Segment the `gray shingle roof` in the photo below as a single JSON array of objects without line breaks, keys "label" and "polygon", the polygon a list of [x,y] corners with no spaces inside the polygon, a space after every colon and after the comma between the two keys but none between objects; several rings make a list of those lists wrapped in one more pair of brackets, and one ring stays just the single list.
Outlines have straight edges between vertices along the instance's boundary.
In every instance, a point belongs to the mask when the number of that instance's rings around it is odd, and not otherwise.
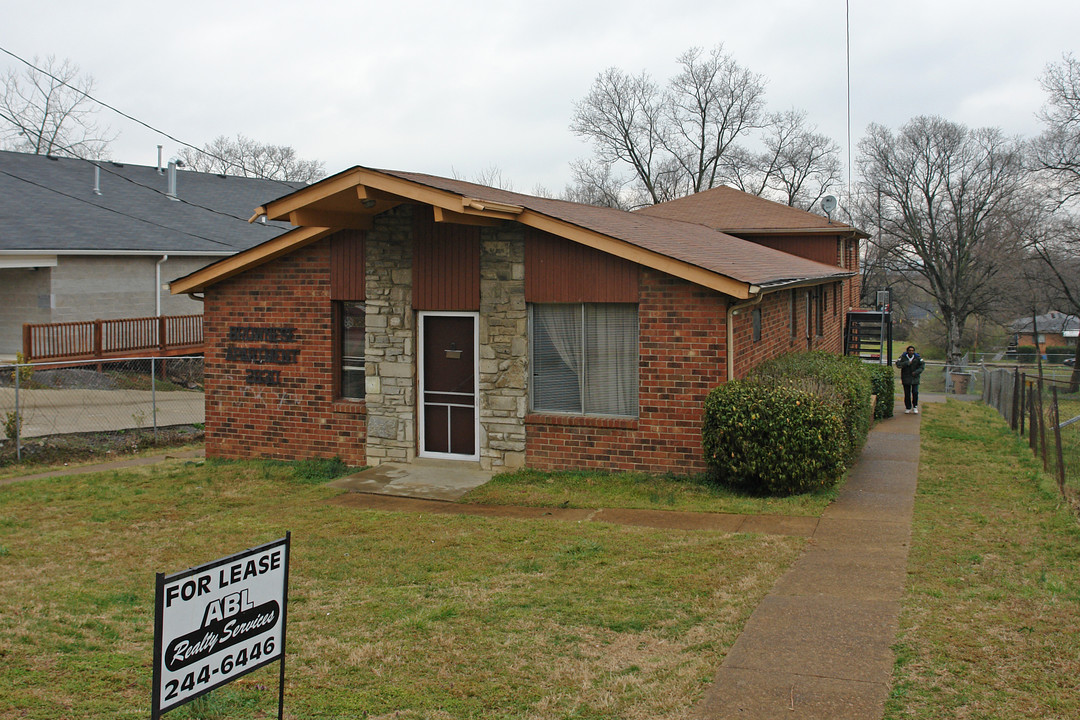
[{"label": "gray shingle roof", "polygon": [[[1080,329],[1080,317],[1074,314],[1064,313],[1056,310],[1046,314],[1035,317],[1039,333],[1063,333]],[[1032,318],[1017,318],[1012,324],[1012,332],[1031,332],[1032,326]]]},{"label": "gray shingle roof", "polygon": [[178,170],[177,202],[166,197],[167,175],[158,173],[155,167],[99,161],[101,195],[94,195],[94,165],[88,161],[0,151],[0,254],[13,252],[77,254],[81,252],[126,254],[137,253],[230,254],[264,242],[289,229],[288,224],[250,224],[245,221],[264,200],[304,186],[300,183],[289,183]]}]

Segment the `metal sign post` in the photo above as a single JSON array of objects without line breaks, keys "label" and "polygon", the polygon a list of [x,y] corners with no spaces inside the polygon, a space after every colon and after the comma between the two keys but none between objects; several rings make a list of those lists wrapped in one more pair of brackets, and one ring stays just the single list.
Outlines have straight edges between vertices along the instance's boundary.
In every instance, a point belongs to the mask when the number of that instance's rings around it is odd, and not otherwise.
[{"label": "metal sign post", "polygon": [[168,576],[161,573],[156,574],[154,657],[151,719],[156,720],[163,714],[212,690],[273,662],[279,661],[279,720],[283,718],[288,575],[291,532],[284,538]]}]

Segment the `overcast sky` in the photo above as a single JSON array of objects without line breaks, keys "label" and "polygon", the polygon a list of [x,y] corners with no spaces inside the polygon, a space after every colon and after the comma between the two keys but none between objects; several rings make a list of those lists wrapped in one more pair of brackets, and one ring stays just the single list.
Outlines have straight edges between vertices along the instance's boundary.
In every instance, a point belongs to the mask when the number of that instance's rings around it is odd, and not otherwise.
[{"label": "overcast sky", "polygon": [[[568,163],[591,150],[568,130],[574,103],[586,94],[597,74],[610,65],[665,80],[673,74],[676,57],[692,45],[710,48],[720,42],[743,65],[767,78],[768,109],[802,108],[818,128],[846,147],[845,0],[714,0],[710,2],[574,0],[459,2],[307,0],[139,2],[3,2],[0,45],[21,56],[69,58],[96,79],[99,99],[198,147],[220,134],[241,133],[261,141],[294,146],[302,157],[323,160],[330,174],[356,164],[473,179],[483,169],[497,166],[518,192],[531,192],[538,184],[558,193],[569,179]],[[1037,80],[1046,65],[1077,49],[1080,5],[1076,0],[903,0],[850,0],[852,124],[853,146],[871,121],[896,127],[918,114],[936,114],[973,126],[998,126],[1010,133],[1033,135],[1040,129],[1035,116],[1044,99]],[[112,149],[113,160],[153,165],[158,142],[172,155],[178,145],[105,110],[101,117],[120,135]],[[0,55],[0,71],[19,64]]]}]

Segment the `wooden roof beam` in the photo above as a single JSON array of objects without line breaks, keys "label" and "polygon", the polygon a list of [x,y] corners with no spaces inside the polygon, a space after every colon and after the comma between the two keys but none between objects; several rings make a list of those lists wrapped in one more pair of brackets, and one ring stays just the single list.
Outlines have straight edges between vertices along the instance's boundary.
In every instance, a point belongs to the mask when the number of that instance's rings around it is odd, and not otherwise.
[{"label": "wooden roof beam", "polygon": [[305,207],[344,191],[352,189],[360,182],[358,170],[344,173],[338,176],[322,181],[301,189],[281,199],[265,204],[263,208],[269,220],[287,220],[291,212]]},{"label": "wooden roof beam", "polygon": [[326,211],[314,209],[301,209],[293,211],[289,214],[289,222],[296,226],[309,226],[330,227],[340,229],[347,229],[370,230],[373,223],[373,214],[352,213],[336,211]]},{"label": "wooden roof beam", "polygon": [[500,226],[504,220],[478,215],[470,215],[462,213],[458,213],[438,207],[433,207],[434,219],[436,223],[443,223],[487,227]]},{"label": "wooden roof beam", "polygon": [[334,232],[334,228],[324,227],[302,227],[296,228],[243,252],[230,256],[168,284],[172,295],[203,291],[208,286],[270,261],[316,241]]}]

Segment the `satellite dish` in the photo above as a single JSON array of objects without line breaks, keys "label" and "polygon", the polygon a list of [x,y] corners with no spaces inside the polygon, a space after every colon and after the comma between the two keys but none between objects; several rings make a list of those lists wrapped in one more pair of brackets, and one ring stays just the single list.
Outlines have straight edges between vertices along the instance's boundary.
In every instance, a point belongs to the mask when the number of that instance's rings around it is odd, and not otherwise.
[{"label": "satellite dish", "polygon": [[829,217],[831,220],[831,213],[837,208],[837,201],[836,196],[828,195],[821,199],[821,205],[822,209]]}]

